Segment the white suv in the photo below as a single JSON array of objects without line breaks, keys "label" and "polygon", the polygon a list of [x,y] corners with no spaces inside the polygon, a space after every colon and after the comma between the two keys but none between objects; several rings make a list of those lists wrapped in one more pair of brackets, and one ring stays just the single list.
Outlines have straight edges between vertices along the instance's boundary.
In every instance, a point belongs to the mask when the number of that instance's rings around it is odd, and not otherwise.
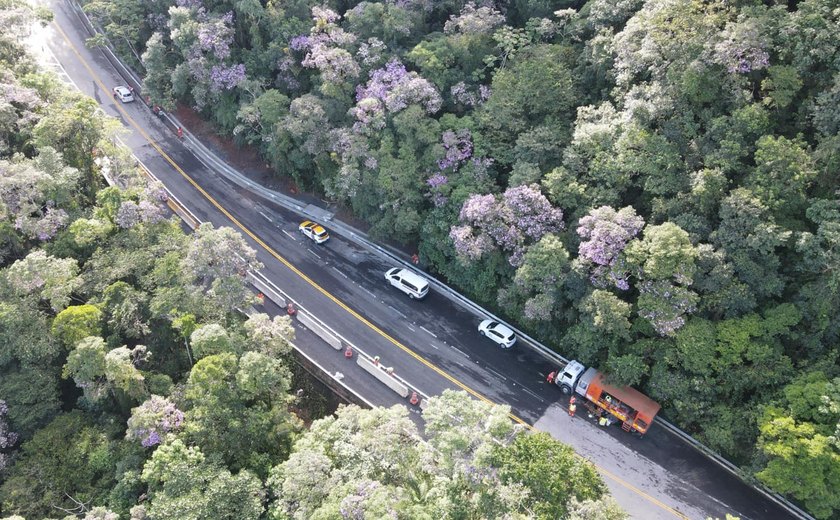
[{"label": "white suv", "polygon": [[119,99],[123,103],[133,102],[135,99],[132,92],[128,87],[124,86],[117,86],[113,88],[114,97]]},{"label": "white suv", "polygon": [[408,270],[394,267],[385,273],[385,277],[393,287],[395,287],[405,293],[412,299],[422,299],[428,294],[429,284],[427,280]]},{"label": "white suv", "polygon": [[481,335],[489,338],[501,347],[506,349],[512,347],[515,343],[517,338],[512,330],[502,323],[494,321],[488,319],[481,322],[478,328]]}]

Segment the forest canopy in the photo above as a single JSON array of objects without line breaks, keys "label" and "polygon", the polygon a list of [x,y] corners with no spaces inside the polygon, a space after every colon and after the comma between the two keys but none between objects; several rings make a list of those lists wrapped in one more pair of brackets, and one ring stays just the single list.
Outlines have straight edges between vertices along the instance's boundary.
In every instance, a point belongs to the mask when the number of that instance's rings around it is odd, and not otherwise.
[{"label": "forest canopy", "polygon": [[[775,489],[796,499],[820,519],[840,512],[840,423],[838,349],[840,330],[840,135],[840,8],[835,0],[640,0],[356,1],[87,0],[84,8],[104,29],[122,56],[140,70],[152,102],[165,108],[190,107],[239,144],[255,147],[278,174],[341,205],[369,224],[372,237],[415,245],[423,266],[567,356],[602,368],[615,383],[635,385],[661,403],[668,418]],[[9,217],[0,226],[0,256],[10,275],[8,290],[22,298],[37,294],[52,313],[65,311],[80,293],[94,298],[100,320],[77,308],[55,336],[45,340],[35,322],[8,327],[16,359],[60,359],[81,335],[84,346],[68,376],[90,385],[86,391],[131,395],[136,375],[114,368],[145,355],[136,349],[148,326],[145,311],[168,312],[172,301],[194,302],[174,318],[185,340],[204,301],[187,287],[200,287],[224,309],[238,296],[195,263],[186,286],[176,282],[181,259],[165,248],[141,256],[147,263],[127,262],[113,250],[96,253],[95,244],[129,222],[147,226],[155,222],[154,196],[139,189],[130,195],[96,191],[96,167],[87,153],[108,125],[86,120],[85,138],[64,147],[68,121],[85,111],[87,100],[56,96],[20,71],[8,105],[18,112],[0,127],[3,158],[19,150],[27,155],[6,169],[41,179],[32,197],[4,202]],[[25,377],[44,379],[45,397],[19,421],[24,432],[38,430],[60,405],[48,386],[56,384],[37,363]],[[100,209],[75,219],[83,200],[57,198],[66,184],[83,186],[78,194]],[[38,287],[30,273],[37,268],[51,272],[48,285]],[[22,304],[14,300],[0,319],[13,319]],[[168,257],[151,275],[138,267]],[[29,251],[42,236],[50,243],[45,252]],[[107,324],[98,343],[83,338]],[[214,362],[234,371],[235,360],[223,357]],[[87,260],[67,260],[80,247]],[[108,275],[93,267],[122,270]],[[34,342],[14,342],[28,333]],[[51,313],[37,319],[49,326]]]}]

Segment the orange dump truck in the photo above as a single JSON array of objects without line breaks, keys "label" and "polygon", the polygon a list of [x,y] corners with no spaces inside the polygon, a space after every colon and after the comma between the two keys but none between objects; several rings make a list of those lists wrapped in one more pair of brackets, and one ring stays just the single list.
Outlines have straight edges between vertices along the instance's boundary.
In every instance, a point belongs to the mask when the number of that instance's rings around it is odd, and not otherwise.
[{"label": "orange dump truck", "polygon": [[608,419],[617,419],[625,431],[638,433],[642,435],[646,433],[660,409],[660,405],[640,392],[630,387],[618,387],[607,384],[603,374],[592,368],[587,368],[577,361],[572,361],[563,368],[557,371],[555,382],[565,394],[569,395],[573,392],[583,397],[588,401],[589,407],[599,414],[607,414]]}]

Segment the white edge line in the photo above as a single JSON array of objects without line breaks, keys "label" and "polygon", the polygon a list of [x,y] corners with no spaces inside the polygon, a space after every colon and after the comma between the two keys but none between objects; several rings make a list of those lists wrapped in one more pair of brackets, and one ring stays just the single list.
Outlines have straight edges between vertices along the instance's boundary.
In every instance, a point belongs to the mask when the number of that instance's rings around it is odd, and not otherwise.
[{"label": "white edge line", "polygon": [[274,223],[274,221],[267,215],[261,211],[258,211],[265,219],[272,223]]},{"label": "white edge line", "polygon": [[468,359],[470,359],[470,356],[463,351],[454,346],[452,346],[452,350],[453,349]]},{"label": "white edge line", "polygon": [[433,333],[427,329],[423,326],[420,326],[420,328],[435,338],[437,338],[437,336]]},{"label": "white edge line", "polygon": [[506,377],[500,373],[489,367],[483,367],[484,369],[489,371],[506,381],[507,381],[507,377]]},{"label": "white edge line", "polygon": [[310,248],[307,248],[307,252],[308,251],[315,256],[320,259],[322,259],[322,257],[315,252]]},{"label": "white edge line", "polygon": [[333,269],[346,279],[349,279],[347,275],[334,266],[332,266],[332,270]]},{"label": "white edge line", "polygon": [[290,238],[295,241],[297,241],[296,240],[295,236],[294,236],[287,231],[286,230],[282,230],[282,232],[288,236]]}]

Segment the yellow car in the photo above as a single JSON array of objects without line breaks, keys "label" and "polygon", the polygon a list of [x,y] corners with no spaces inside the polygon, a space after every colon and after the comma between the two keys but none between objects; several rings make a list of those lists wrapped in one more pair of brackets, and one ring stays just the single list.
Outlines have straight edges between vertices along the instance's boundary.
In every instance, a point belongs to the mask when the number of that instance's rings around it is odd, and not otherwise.
[{"label": "yellow car", "polygon": [[304,221],[299,226],[299,231],[318,244],[325,242],[329,239],[329,234],[325,228],[319,224],[311,221]]}]

